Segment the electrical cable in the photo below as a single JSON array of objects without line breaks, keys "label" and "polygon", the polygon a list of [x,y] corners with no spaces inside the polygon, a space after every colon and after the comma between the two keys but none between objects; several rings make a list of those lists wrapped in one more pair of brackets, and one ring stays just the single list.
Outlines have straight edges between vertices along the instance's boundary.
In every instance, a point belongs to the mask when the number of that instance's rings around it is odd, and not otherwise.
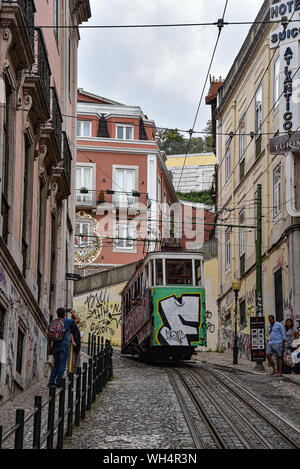
[{"label": "electrical cable", "polygon": [[190,136],[184,161],[180,177],[176,192],[179,192],[180,186],[181,181],[186,162],[187,156],[189,153],[193,132],[195,127],[199,112],[206,86],[210,73],[212,65],[220,38],[224,24],[224,19],[226,11],[228,4],[228,0],[226,0],[222,18],[223,19],[219,20],[219,24],[218,28],[219,28],[218,34],[213,51],[213,52],[208,69],[208,70],[203,87],[198,105],[192,128],[190,132]]}]

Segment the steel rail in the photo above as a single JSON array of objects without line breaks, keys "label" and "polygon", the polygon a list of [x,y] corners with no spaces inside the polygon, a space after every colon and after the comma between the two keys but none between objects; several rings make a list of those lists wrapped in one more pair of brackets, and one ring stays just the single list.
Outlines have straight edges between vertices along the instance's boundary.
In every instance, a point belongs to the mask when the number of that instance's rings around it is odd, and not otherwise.
[{"label": "steel rail", "polygon": [[210,417],[208,413],[200,402],[195,393],[180,372],[176,368],[175,371],[181,382],[185,388],[193,403],[197,410],[199,415],[204,423],[215,443],[218,449],[227,449],[227,445],[224,439],[220,433],[213,425]]},{"label": "steel rail", "polygon": [[172,373],[168,373],[169,380],[173,388],[184,416],[194,442],[196,449],[204,449],[208,446],[203,442],[202,437],[199,431],[194,418],[188,408],[186,404],[183,396],[175,379]]},{"label": "steel rail", "polygon": [[[204,370],[213,376],[224,386],[234,394],[244,403],[250,408],[262,419],[266,422],[274,429],[277,434],[290,444],[296,449],[300,449],[300,444],[291,438],[285,433],[276,426],[268,417],[264,415],[252,404],[242,396],[233,388],[227,384],[214,372],[206,368]],[[272,413],[276,419],[279,419],[281,423],[300,436],[300,432],[272,410],[256,397],[245,388],[235,381],[223,374],[228,380],[232,381],[235,386],[240,388],[247,394],[256,400],[260,407],[266,409],[268,413]]]},{"label": "steel rail", "polygon": [[[264,449],[273,449],[273,445],[266,438],[262,436],[261,432],[252,424],[251,424],[247,418],[238,408],[219,391],[214,387],[202,376],[198,374],[195,370],[191,371],[189,369],[188,373],[194,378],[197,383],[204,385],[209,389],[213,389],[214,393],[217,394],[220,399],[224,402],[222,406],[223,412],[229,409],[235,414],[236,414],[239,419],[249,430],[253,434],[254,434],[264,447]],[[252,443],[248,443],[252,449],[257,449],[257,447],[254,447]],[[249,439],[249,434],[244,437],[247,442]],[[239,433],[242,434],[241,430],[239,429]],[[232,422],[231,425],[235,425]],[[201,384],[200,379],[202,382]]]},{"label": "steel rail", "polygon": [[[241,432],[238,430],[234,424],[226,414],[219,404],[217,407],[213,399],[210,391],[205,382],[204,385],[197,380],[197,384],[200,385],[202,391],[215,408],[222,419],[228,425],[230,429],[237,439],[241,442],[245,449],[252,449],[251,445]],[[198,403],[202,408],[202,406],[199,402],[199,400],[191,389],[191,385],[187,381],[185,377],[177,370],[176,370],[182,381],[184,381],[186,386],[189,390],[190,393],[193,393],[195,399]],[[221,436],[223,443],[222,449],[231,449],[228,445]],[[221,434],[213,426],[212,428],[214,433]],[[207,419],[209,422],[210,417],[207,415]],[[193,379],[195,377],[192,375]]]}]

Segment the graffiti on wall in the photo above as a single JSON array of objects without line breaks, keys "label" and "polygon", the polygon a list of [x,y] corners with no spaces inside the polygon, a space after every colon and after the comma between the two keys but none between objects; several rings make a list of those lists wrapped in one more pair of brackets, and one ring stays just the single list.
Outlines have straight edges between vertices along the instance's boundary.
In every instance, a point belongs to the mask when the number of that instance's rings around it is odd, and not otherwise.
[{"label": "graffiti on wall", "polygon": [[104,337],[104,340],[107,339],[111,340],[112,344],[119,345],[121,344],[121,298],[120,293],[126,284],[122,284],[116,285],[87,293],[74,298],[74,307],[80,318],[79,328],[82,333],[83,331],[83,341],[87,343],[89,334],[91,334]]},{"label": "graffiti on wall", "polygon": [[154,290],[153,302],[154,306],[154,328],[153,345],[186,346],[207,346],[207,330],[206,321],[204,292],[189,290],[189,292],[185,292],[180,288],[172,288],[172,291],[165,288],[159,288]]},{"label": "graffiti on wall", "polygon": [[11,396],[14,392],[17,377],[16,370],[18,339],[20,329],[23,335],[23,346],[19,349],[21,368],[21,372],[18,379],[18,384],[25,388],[29,386],[34,382],[42,378],[44,374],[44,365],[46,361],[47,353],[47,348],[46,339],[42,331],[38,326],[34,317],[27,304],[12,282],[9,276],[2,265],[0,265],[0,286],[3,299],[7,305],[4,319],[6,325],[4,339],[6,355],[5,360],[5,373],[2,373],[1,378],[3,397],[5,399]]}]

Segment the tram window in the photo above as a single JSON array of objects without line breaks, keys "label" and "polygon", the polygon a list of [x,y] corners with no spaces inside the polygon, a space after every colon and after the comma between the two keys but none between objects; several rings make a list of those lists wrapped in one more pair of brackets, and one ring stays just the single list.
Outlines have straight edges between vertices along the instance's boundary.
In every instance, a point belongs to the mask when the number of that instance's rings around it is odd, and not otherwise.
[{"label": "tram window", "polygon": [[176,259],[172,260],[168,259],[166,261],[166,272],[167,284],[174,285],[174,284],[185,285],[192,285],[192,260],[180,260]]},{"label": "tram window", "polygon": [[156,262],[156,285],[159,286],[163,285],[163,260],[161,259],[157,259]]},{"label": "tram window", "polygon": [[201,261],[199,260],[195,260],[195,267],[196,281],[196,285],[198,286],[202,286],[202,268]]},{"label": "tram window", "polygon": [[154,264],[152,259],[149,263],[149,275],[150,287],[153,287],[154,285]]}]

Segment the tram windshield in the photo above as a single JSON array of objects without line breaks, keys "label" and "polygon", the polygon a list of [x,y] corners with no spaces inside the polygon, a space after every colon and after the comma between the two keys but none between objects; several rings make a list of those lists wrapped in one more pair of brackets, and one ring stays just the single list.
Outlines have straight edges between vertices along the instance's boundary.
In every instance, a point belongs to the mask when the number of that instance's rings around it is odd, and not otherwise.
[{"label": "tram windshield", "polygon": [[167,284],[172,285],[192,285],[193,281],[192,260],[168,259],[166,259],[166,280]]}]

